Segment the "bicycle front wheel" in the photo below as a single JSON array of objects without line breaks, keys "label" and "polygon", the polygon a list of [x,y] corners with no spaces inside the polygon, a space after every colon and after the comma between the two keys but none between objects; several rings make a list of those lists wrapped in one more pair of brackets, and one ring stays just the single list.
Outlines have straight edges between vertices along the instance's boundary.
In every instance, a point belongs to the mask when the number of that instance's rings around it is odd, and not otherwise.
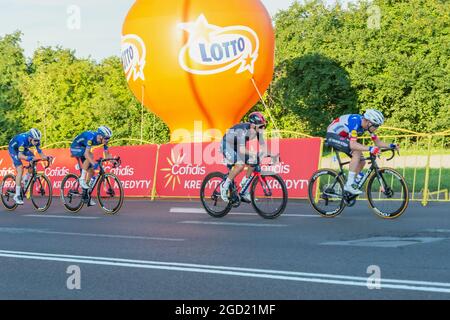
[{"label": "bicycle front wheel", "polygon": [[120,210],[123,204],[124,198],[124,193],[122,185],[118,177],[112,174],[106,174],[102,176],[97,188],[97,196],[100,206],[105,213],[112,215],[117,214]]},{"label": "bicycle front wheel", "polygon": [[44,175],[37,175],[33,180],[30,187],[30,195],[33,205],[38,212],[44,212],[48,210],[51,205],[52,201],[52,186],[50,180]]},{"label": "bicycle front wheel", "polygon": [[308,197],[311,205],[322,217],[333,218],[341,214],[345,207],[344,199],[343,195],[344,191],[344,182],[336,171],[329,169],[322,169],[314,174],[309,183],[308,190]]},{"label": "bicycle front wheel", "polygon": [[70,212],[75,213],[79,212],[82,208],[84,204],[83,199],[83,191],[79,183],[79,177],[74,174],[69,174],[64,177],[61,185],[60,192],[60,197],[63,204],[66,209]]},{"label": "bicycle front wheel", "polygon": [[208,175],[203,181],[200,192],[200,198],[203,206],[209,215],[214,218],[221,218],[225,216],[230,212],[232,208],[232,204],[223,201],[221,197],[220,187],[221,183],[223,183],[225,175],[220,172],[215,172]]},{"label": "bicycle front wheel", "polygon": [[18,206],[14,200],[13,198],[15,194],[16,190],[16,181],[15,183],[16,177],[13,175],[6,175],[3,180],[1,186],[1,199],[4,206],[8,211],[12,211],[16,209]]},{"label": "bicycle front wheel", "polygon": [[374,172],[369,179],[367,187],[367,195],[370,206],[378,217],[385,219],[395,219],[401,216],[405,211],[409,203],[409,193],[407,185],[402,175],[393,169],[387,168],[379,169],[378,174]]},{"label": "bicycle front wheel", "polygon": [[252,206],[258,214],[265,219],[276,219],[285,211],[288,200],[288,194],[286,185],[283,179],[278,175],[261,175],[260,178],[255,178],[252,184],[251,191]]}]

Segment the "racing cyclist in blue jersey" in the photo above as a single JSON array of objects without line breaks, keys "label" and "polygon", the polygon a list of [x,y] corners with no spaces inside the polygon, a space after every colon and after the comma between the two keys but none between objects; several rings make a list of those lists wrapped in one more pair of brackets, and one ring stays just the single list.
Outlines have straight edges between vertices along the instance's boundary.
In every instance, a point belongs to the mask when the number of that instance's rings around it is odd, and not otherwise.
[{"label": "racing cyclist in blue jersey", "polygon": [[[82,133],[75,138],[71,145],[70,151],[72,156],[79,159],[82,163],[81,174],[79,181],[82,188],[86,190],[90,188],[86,181],[90,181],[94,175],[94,171],[98,169],[99,165],[95,160],[92,151],[92,147],[103,145],[105,158],[113,158],[109,152],[108,143],[113,134],[111,129],[106,126],[102,126],[96,131],[87,131]],[[95,205],[95,202],[91,199],[90,206]]]},{"label": "racing cyclist in blue jersey", "polygon": [[[221,151],[223,154],[227,165],[233,166],[233,168],[230,172],[228,178],[220,185],[221,197],[224,202],[229,202],[228,191],[231,183],[244,169],[249,164],[258,164],[258,153],[249,153],[246,146],[248,142],[256,139],[258,142],[260,150],[260,155],[267,151],[267,147],[263,135],[264,130],[267,126],[267,122],[263,115],[257,111],[249,115],[249,122],[239,124],[228,130],[222,140],[221,147]],[[254,166],[248,166],[247,173],[240,184],[243,189],[255,170]],[[246,192],[240,194],[241,198],[246,202],[251,202],[250,191],[248,187]]]},{"label": "racing cyclist in blue jersey", "polygon": [[[23,200],[21,196],[21,186],[23,171],[23,165],[22,160],[30,162],[36,160],[34,153],[29,149],[35,148],[42,159],[51,160],[51,157],[46,156],[40,148],[40,142],[42,137],[41,132],[37,129],[32,129],[25,133],[20,134],[16,136],[10,141],[8,150],[11,158],[15,167],[17,171],[16,182],[16,193],[13,198],[17,205],[23,205]],[[32,173],[29,171],[26,175],[24,180],[28,180],[29,176]]]},{"label": "racing cyclist in blue jersey", "polygon": [[[357,176],[359,181],[362,178],[360,174],[364,168],[366,164],[362,153],[368,151],[373,155],[378,155],[380,152],[380,148],[389,148],[399,150],[399,146],[394,144],[388,144],[381,141],[375,133],[378,128],[384,124],[385,118],[381,112],[373,109],[368,109],[364,115],[360,115],[354,114],[341,116],[332,122],[327,131],[326,139],[329,146],[348,155],[351,159],[350,167],[347,181],[344,190],[354,195],[359,195],[363,192],[357,189],[356,184],[360,182],[355,180]],[[365,132],[369,132],[373,141],[376,146],[367,147],[357,142],[358,137],[364,134]]]}]

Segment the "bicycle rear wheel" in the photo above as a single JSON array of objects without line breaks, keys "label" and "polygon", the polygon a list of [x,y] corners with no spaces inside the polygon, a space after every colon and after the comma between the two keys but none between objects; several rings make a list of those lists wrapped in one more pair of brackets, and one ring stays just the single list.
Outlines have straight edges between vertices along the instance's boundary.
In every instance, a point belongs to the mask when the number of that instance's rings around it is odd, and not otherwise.
[{"label": "bicycle rear wheel", "polygon": [[393,169],[387,168],[383,168],[378,171],[379,175],[374,172],[369,179],[367,187],[367,195],[370,206],[378,217],[385,219],[395,219],[401,216],[405,211],[409,203],[409,193],[407,185],[402,175]]},{"label": "bicycle rear wheel", "polygon": [[61,185],[60,192],[60,197],[62,202],[64,206],[69,212],[76,213],[80,211],[84,205],[83,198],[83,191],[79,183],[79,177],[74,174],[68,174],[63,180]]},{"label": "bicycle rear wheel", "polygon": [[8,211],[12,211],[16,209],[18,206],[15,202],[13,198],[15,194],[16,190],[16,181],[15,183],[16,177],[13,175],[6,175],[3,180],[1,186],[1,199],[3,204]]},{"label": "bicycle rear wheel", "polygon": [[120,210],[123,204],[124,198],[124,193],[122,185],[118,177],[109,173],[102,176],[98,185],[97,190],[97,196],[100,206],[105,213],[111,215],[117,214]]},{"label": "bicycle rear wheel", "polygon": [[322,216],[328,218],[334,218],[341,214],[345,207],[344,199],[343,195],[344,191],[344,183],[341,177],[334,170],[328,169],[322,169],[315,173],[310,180],[308,188],[308,196],[311,206]]},{"label": "bicycle rear wheel", "polygon": [[52,186],[50,180],[44,175],[38,174],[33,180],[30,186],[30,195],[33,205],[38,212],[44,212],[48,210],[51,205],[52,201]]},{"label": "bicycle rear wheel", "polygon": [[252,184],[251,191],[252,206],[259,215],[265,219],[276,219],[285,211],[288,200],[288,195],[287,188],[283,179],[278,175],[261,175],[260,178],[255,178]]},{"label": "bicycle rear wheel", "polygon": [[221,218],[225,216],[230,212],[232,208],[232,204],[224,202],[221,197],[220,188],[221,182],[222,184],[224,180],[225,174],[218,172],[213,172],[206,177],[203,181],[200,192],[200,198],[203,206],[207,212],[211,217],[217,218]]}]

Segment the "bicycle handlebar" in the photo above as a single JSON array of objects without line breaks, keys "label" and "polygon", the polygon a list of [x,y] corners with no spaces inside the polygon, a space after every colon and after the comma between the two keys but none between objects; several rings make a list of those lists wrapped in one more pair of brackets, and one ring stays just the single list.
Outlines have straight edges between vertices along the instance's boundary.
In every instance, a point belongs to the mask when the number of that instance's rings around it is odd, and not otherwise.
[{"label": "bicycle handlebar", "polygon": [[[389,158],[385,160],[387,161],[391,161],[396,156],[395,152],[397,151],[398,156],[401,153],[395,149],[388,148],[384,148],[380,150],[380,154],[383,153],[387,152],[391,152],[392,154],[393,155]],[[369,158],[365,159],[368,160],[372,160],[376,158],[376,157],[380,158],[380,155],[375,156],[371,154]]]},{"label": "bicycle handlebar", "polygon": [[115,168],[121,165],[121,158],[119,157],[117,157],[115,158],[98,159],[97,162],[101,167],[103,163],[108,162],[114,162],[114,163],[113,167]]},{"label": "bicycle handlebar", "polygon": [[35,165],[40,162],[44,162],[48,163],[44,166],[44,170],[45,169],[49,168],[52,164],[53,157],[52,159],[50,156],[50,159],[38,159],[31,161],[30,160],[30,165],[27,167],[24,168],[30,168],[31,166],[35,166]]}]

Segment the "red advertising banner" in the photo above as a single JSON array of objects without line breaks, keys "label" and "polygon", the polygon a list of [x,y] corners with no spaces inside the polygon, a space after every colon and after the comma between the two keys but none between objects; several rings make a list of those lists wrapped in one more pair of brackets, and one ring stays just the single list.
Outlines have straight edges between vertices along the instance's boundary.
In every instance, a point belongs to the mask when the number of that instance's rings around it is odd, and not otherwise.
[{"label": "red advertising banner", "polygon": [[156,194],[160,197],[198,197],[202,182],[207,174],[214,171],[226,171],[223,163],[223,157],[219,151],[220,143],[195,143],[193,144],[187,143],[185,144],[171,144],[161,145],[159,153],[159,159],[156,183]]},{"label": "red advertising banner", "polygon": [[[195,144],[168,144],[160,146],[158,165],[156,176],[156,195],[160,197],[198,197],[202,182],[206,175],[215,171],[227,172],[227,168],[223,163],[223,157],[219,149],[220,143],[197,143]],[[275,154],[280,153],[281,159],[280,163],[273,165],[262,165],[262,171],[270,171],[280,174],[286,183],[290,198],[307,198],[308,181],[319,165],[320,157],[321,139],[317,138],[306,139],[284,139],[276,142],[268,141],[270,151]],[[123,164],[118,168],[106,167],[107,171],[116,174],[122,182],[126,196],[151,196],[154,183],[154,179],[158,146],[154,145],[144,145],[146,146],[113,147],[110,151],[115,156],[120,156]],[[52,182],[54,195],[59,196],[60,186],[65,175],[69,173],[80,174],[76,160],[71,157],[68,149],[53,149],[51,150],[44,150],[45,154],[53,156],[55,160],[52,166],[46,169],[45,173]],[[8,174],[15,174],[15,169],[7,151],[0,151],[0,179]],[[96,159],[102,157],[102,149],[98,148],[94,152]],[[242,177],[237,177],[238,183]]]},{"label": "red advertising banner", "polygon": [[[223,157],[220,152],[218,143],[206,143],[202,144],[172,144],[162,145],[160,149],[159,163],[157,175],[156,192],[159,197],[198,197],[202,182],[206,175],[215,171],[227,172],[227,168],[223,163]],[[308,198],[308,182],[314,172],[318,169],[321,151],[321,138],[315,138],[307,139],[285,139],[277,141],[268,141],[270,151],[275,154],[280,153],[281,161],[274,165],[262,165],[262,170],[274,172],[280,174],[287,186],[290,198]],[[238,183],[242,177],[237,177]]]},{"label": "red advertising banner", "polygon": [[12,163],[12,160],[9,155],[9,152],[5,150],[6,151],[0,151],[0,180],[4,179],[2,178],[9,174],[14,174],[15,176],[15,169]]},{"label": "red advertising banner", "polygon": [[[110,153],[115,157],[120,155],[122,162],[120,168],[105,167],[106,171],[115,174],[121,180],[124,190],[125,196],[150,196],[152,191],[158,145],[146,145],[144,146],[116,147],[110,148]],[[52,183],[53,191],[53,196],[59,196],[61,184],[65,176],[69,173],[79,174],[80,172],[76,159],[71,157],[69,149],[46,149],[43,153],[54,157],[54,162],[50,168],[45,169],[45,173],[49,178]],[[2,178],[7,174],[17,174],[7,151],[0,151],[0,178]],[[103,157],[103,148],[97,148],[94,152],[95,159]],[[44,170],[40,164],[39,164],[38,171]]]}]

